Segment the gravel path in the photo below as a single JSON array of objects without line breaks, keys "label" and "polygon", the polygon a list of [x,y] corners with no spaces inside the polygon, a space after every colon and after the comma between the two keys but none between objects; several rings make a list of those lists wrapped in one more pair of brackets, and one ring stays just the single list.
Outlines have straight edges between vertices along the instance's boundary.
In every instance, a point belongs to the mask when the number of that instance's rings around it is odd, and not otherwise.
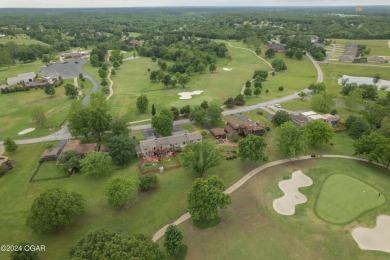
[{"label": "gravel path", "polygon": [[[314,158],[309,155],[307,156],[302,156],[298,158],[283,159],[267,163],[251,171],[246,174],[239,180],[223,192],[226,194],[230,194],[238,189],[254,176],[260,172],[270,167],[286,163],[304,160],[314,159],[321,158],[338,158],[354,160],[359,161],[368,162],[368,160],[361,158],[351,156],[339,155],[322,155]],[[178,225],[191,218],[190,214],[187,212],[172,223],[166,225],[156,232],[153,236],[153,241],[158,241],[164,234],[168,226],[172,224]],[[372,163],[383,167],[384,165],[377,163]]]}]

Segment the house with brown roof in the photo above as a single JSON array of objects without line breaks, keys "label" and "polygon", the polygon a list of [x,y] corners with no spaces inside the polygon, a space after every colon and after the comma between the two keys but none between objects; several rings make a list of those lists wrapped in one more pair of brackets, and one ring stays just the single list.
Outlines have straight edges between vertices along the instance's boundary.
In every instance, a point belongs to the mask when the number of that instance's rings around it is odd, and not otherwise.
[{"label": "house with brown roof", "polygon": [[267,45],[268,48],[272,48],[277,52],[283,52],[287,51],[288,48],[287,45],[273,42],[272,41],[268,41],[266,45]]},{"label": "house with brown roof", "polygon": [[56,161],[61,153],[61,148],[57,148],[58,147],[54,148],[49,148],[45,150],[41,156],[41,159],[44,161]]},{"label": "house with brown roof", "polygon": [[136,39],[132,39],[132,40],[128,42],[128,45],[135,47],[142,45],[141,41],[140,41]]},{"label": "house with brown roof", "polygon": [[79,155],[84,156],[89,153],[94,152],[99,150],[98,147],[97,143],[95,143],[81,144],[80,140],[69,140],[62,150],[62,153],[71,150],[75,150]]},{"label": "house with brown roof", "polygon": [[185,133],[183,134],[164,137],[140,141],[140,143],[137,149],[137,153],[140,158],[144,157],[157,156],[163,156],[171,152],[175,152],[183,150],[186,145],[189,144],[200,142],[202,141],[202,135],[198,132],[194,132],[192,133]]},{"label": "house with brown roof", "polygon": [[0,177],[5,174],[8,170],[12,169],[15,165],[15,162],[11,162],[8,157],[2,156],[0,156]]},{"label": "house with brown roof", "polygon": [[209,130],[212,135],[217,139],[226,139],[226,133],[224,129],[222,128],[213,128]]},{"label": "house with brown roof", "polygon": [[254,122],[256,123],[250,122],[245,122],[237,120],[229,120],[225,126],[224,130],[227,134],[231,134],[236,133],[244,137],[248,135],[249,134],[259,135],[263,135],[266,131],[266,125],[262,122]]}]

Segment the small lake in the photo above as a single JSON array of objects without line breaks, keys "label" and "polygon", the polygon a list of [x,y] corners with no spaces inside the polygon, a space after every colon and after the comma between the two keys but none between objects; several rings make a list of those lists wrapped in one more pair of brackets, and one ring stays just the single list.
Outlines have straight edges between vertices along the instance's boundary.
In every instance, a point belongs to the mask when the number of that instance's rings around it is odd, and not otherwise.
[{"label": "small lake", "polygon": [[369,84],[378,86],[378,90],[379,89],[383,87],[387,87],[388,92],[390,89],[390,81],[388,80],[384,80],[382,79],[376,84],[373,83],[373,78],[369,77],[359,77],[353,76],[343,75],[343,77],[338,79],[338,84],[342,85],[341,84],[343,79],[348,79],[348,83],[355,83],[358,85],[365,84]]}]

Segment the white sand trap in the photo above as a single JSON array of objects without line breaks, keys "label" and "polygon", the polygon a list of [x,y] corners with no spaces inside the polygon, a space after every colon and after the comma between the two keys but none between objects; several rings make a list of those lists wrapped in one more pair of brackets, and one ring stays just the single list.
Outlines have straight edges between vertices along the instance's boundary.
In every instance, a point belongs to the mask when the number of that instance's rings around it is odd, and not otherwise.
[{"label": "white sand trap", "polygon": [[230,68],[223,68],[224,71],[232,71],[232,69]]},{"label": "white sand trap", "polygon": [[298,188],[312,185],[313,183],[312,179],[299,170],[293,173],[292,174],[292,178],[289,180],[280,181],[278,185],[285,194],[284,196],[273,201],[273,206],[276,212],[282,215],[293,215],[295,212],[295,205],[304,203],[307,201],[307,197],[297,190]]},{"label": "white sand trap", "polygon": [[386,215],[378,215],[376,226],[373,228],[363,228],[361,227],[353,229],[352,234],[353,238],[358,244],[361,249],[366,250],[375,250],[390,253],[390,216]]},{"label": "white sand trap", "polygon": [[192,99],[192,95],[199,95],[203,92],[205,91],[196,90],[198,91],[188,92],[181,92],[177,94],[180,96],[179,99]]},{"label": "white sand trap", "polygon": [[27,129],[26,129],[22,131],[19,132],[18,135],[23,135],[31,132],[35,130],[35,128],[29,128]]}]

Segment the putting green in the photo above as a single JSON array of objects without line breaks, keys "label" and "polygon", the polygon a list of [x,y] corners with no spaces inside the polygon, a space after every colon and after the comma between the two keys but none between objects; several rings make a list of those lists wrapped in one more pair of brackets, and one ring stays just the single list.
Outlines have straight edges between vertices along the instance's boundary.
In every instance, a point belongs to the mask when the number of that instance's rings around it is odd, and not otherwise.
[{"label": "putting green", "polygon": [[[205,99],[207,102],[211,102],[213,99],[212,97],[204,95],[200,95],[200,96],[190,99],[184,100],[179,100],[168,103],[170,104],[170,106],[176,107],[180,109],[182,107],[188,105],[193,106],[200,105]],[[180,97],[178,96],[177,96],[178,98]]]},{"label": "putting green", "polygon": [[386,200],[383,194],[379,195],[379,191],[365,183],[355,178],[342,174],[335,174],[327,178],[321,187],[321,191],[317,201],[315,210],[319,217],[326,221],[337,224],[344,224],[350,222],[363,213],[384,203]]}]

